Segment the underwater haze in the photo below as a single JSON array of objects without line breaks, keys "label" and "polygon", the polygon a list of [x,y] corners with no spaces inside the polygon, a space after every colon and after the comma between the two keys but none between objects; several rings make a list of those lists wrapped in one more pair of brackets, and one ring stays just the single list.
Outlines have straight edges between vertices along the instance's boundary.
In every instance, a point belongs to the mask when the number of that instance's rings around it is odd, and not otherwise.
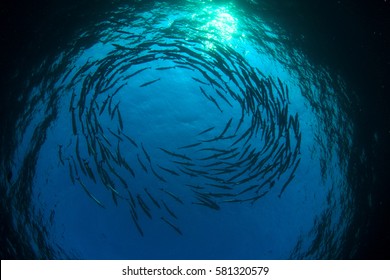
[{"label": "underwater haze", "polygon": [[[12,134],[3,134],[3,143],[9,144],[2,154],[2,205],[9,217],[13,235],[2,242],[5,258],[60,259],[333,259],[352,258],[359,245],[360,231],[356,221],[358,206],[353,189],[354,175],[351,161],[356,131],[353,115],[359,100],[342,75],[314,61],[293,42],[304,38],[293,38],[278,20],[267,15],[267,8],[256,10],[261,1],[188,1],[139,1],[114,4],[74,30],[60,44],[37,63],[27,66],[29,74],[18,86],[18,105],[13,115]],[[365,154],[359,156],[363,162]]]}]

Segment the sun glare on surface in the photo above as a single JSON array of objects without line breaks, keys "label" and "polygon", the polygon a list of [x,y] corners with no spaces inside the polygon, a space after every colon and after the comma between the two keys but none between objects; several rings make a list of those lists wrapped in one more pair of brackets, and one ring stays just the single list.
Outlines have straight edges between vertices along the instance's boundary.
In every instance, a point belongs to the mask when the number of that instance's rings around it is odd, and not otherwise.
[{"label": "sun glare on surface", "polygon": [[[219,41],[220,42],[226,42],[232,40],[233,34],[237,32],[237,19],[232,16],[228,9],[224,7],[216,8],[212,6],[208,6],[202,9],[201,13],[197,14],[193,14],[192,18],[199,17],[203,17],[205,24],[200,27],[199,29],[208,33],[207,37],[210,39]],[[210,42],[205,42],[207,48],[213,48],[213,43],[209,41]]]}]

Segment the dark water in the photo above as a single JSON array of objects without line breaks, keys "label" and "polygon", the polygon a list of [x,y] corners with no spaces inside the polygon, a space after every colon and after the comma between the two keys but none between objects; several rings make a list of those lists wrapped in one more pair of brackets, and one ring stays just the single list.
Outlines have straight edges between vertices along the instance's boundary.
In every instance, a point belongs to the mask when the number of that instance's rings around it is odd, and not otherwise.
[{"label": "dark water", "polygon": [[1,205],[2,225],[1,257],[8,259],[309,259],[386,258],[389,239],[386,223],[387,194],[382,187],[386,158],[387,116],[384,112],[386,101],[383,96],[387,86],[384,74],[386,35],[381,15],[387,5],[371,7],[334,1],[328,4],[248,1],[126,1],[75,3],[60,1],[20,7],[10,4],[3,9],[6,30],[3,41],[3,89],[1,117]]}]

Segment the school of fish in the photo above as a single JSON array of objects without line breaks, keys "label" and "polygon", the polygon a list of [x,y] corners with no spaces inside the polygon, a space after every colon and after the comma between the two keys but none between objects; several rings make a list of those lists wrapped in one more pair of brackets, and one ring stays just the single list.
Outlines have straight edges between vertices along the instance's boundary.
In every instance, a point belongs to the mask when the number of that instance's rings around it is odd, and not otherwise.
[{"label": "school of fish", "polygon": [[[275,188],[280,197],[293,181],[300,162],[301,132],[299,126],[299,115],[289,113],[290,98],[289,89],[281,79],[264,75],[260,69],[253,67],[234,49],[208,37],[214,48],[204,47],[205,36],[199,32],[187,40],[180,34],[161,32],[152,39],[126,31],[117,31],[124,43],[112,43],[110,52],[104,58],[87,60],[81,67],[71,67],[62,80],[67,79],[69,122],[72,128],[72,137],[68,143],[58,145],[58,156],[60,164],[67,167],[72,184],[80,186],[89,198],[100,207],[106,208],[107,200],[98,197],[93,190],[98,186],[102,186],[110,193],[114,204],[125,203],[129,208],[129,217],[140,235],[145,236],[143,226],[146,220],[155,219],[166,225],[179,235],[183,235],[183,230],[179,227],[179,206],[192,205],[216,211],[228,204],[255,203]],[[161,146],[149,146],[126,126],[128,115],[123,112],[120,96],[127,84],[134,84],[135,78],[142,74],[150,73],[155,77],[137,85],[139,89],[157,89],[163,78],[158,75],[166,70],[173,74],[176,70],[185,71],[198,88],[197,94],[204,97],[204,102],[211,104],[222,114],[229,114],[229,109],[238,106],[242,114],[230,116],[224,126],[211,126],[194,131],[194,138],[174,149]],[[151,178],[152,183],[146,183],[141,179],[146,177]],[[177,182],[183,182],[181,189],[177,192]],[[160,61],[164,66],[153,66],[156,61]],[[153,157],[159,154],[159,161]],[[183,188],[188,195],[184,197]]]}]

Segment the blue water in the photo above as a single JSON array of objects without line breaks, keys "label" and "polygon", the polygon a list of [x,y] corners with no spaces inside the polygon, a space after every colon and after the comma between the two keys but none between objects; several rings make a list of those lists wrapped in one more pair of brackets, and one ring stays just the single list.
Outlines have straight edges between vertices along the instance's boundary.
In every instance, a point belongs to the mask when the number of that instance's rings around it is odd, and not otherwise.
[{"label": "blue water", "polygon": [[340,258],[355,206],[348,183],[347,172],[354,128],[347,111],[351,101],[343,78],[310,61],[303,52],[289,44],[290,39],[282,27],[232,3],[216,4],[212,2],[183,1],[172,5],[160,2],[135,8],[127,5],[116,7],[93,26],[87,26],[77,32],[66,45],[34,68],[26,87],[25,109],[17,123],[15,147],[11,162],[12,177],[7,184],[6,197],[12,197],[13,222],[37,258],[120,259],[247,259]]}]

